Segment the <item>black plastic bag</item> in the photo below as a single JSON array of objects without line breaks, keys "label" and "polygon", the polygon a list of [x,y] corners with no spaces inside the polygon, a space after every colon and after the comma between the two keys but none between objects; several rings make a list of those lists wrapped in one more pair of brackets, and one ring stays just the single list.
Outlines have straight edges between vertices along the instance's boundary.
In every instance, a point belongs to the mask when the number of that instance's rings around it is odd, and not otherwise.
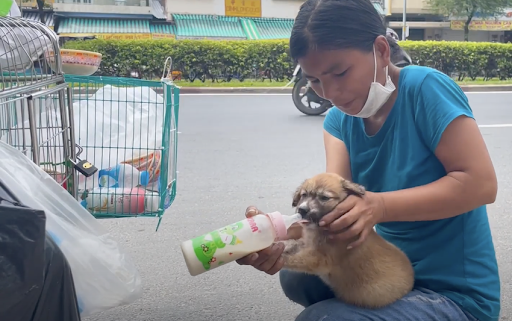
[{"label": "black plastic bag", "polygon": [[68,263],[63,254],[45,230],[46,219],[44,211],[32,209],[20,204],[14,195],[0,182],[0,320],[19,321],[79,321],[80,318],[72,274]]}]

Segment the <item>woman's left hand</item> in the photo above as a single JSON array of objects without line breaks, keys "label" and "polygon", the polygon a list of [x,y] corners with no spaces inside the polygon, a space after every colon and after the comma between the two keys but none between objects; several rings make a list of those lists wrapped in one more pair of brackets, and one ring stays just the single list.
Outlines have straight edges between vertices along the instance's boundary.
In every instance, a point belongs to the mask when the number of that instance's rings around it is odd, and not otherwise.
[{"label": "woman's left hand", "polygon": [[330,234],[329,237],[334,240],[346,241],[357,237],[357,240],[349,244],[347,249],[353,248],[364,242],[371,230],[377,223],[381,222],[385,214],[385,208],[382,196],[378,193],[366,192],[364,196],[360,197],[356,196],[350,196],[342,202],[330,213],[324,216],[320,222],[320,226],[324,228]]}]

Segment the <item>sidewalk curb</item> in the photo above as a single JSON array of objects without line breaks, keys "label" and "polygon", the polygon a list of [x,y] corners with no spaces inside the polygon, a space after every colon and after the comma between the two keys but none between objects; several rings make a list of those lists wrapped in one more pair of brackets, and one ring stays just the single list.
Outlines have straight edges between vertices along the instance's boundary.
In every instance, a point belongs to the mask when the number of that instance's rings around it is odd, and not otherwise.
[{"label": "sidewalk curb", "polygon": [[[221,87],[184,87],[180,87],[180,93],[185,94],[291,94],[292,91],[292,87]],[[506,92],[512,91],[512,85],[460,85],[461,89],[465,92],[497,92],[501,91]]]},{"label": "sidewalk curb", "polygon": [[187,94],[217,94],[236,93],[243,94],[241,93],[260,94],[291,94],[293,87],[230,87],[187,87],[183,86],[185,87],[180,87],[180,93]]},{"label": "sidewalk curb", "polygon": [[496,92],[500,91],[507,92],[512,91],[512,85],[460,85],[461,89],[465,92]]}]

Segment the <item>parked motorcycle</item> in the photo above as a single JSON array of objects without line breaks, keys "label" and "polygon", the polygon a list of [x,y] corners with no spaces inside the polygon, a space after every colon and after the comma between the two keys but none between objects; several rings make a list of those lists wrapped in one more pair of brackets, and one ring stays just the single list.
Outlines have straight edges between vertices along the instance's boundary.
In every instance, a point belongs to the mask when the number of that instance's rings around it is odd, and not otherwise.
[{"label": "parked motorcycle", "polygon": [[315,91],[311,88],[309,83],[306,78],[302,77],[300,64],[297,64],[293,74],[293,77],[290,83],[295,82],[292,92],[292,98],[295,105],[298,110],[307,115],[321,115],[334,105],[328,100],[324,99],[317,95]]},{"label": "parked motorcycle", "polygon": [[[293,83],[295,84],[292,91],[292,98],[295,105],[298,110],[307,115],[320,115],[324,113],[333,106],[331,102],[318,96],[315,91],[311,88],[309,83],[306,78],[302,77],[301,68],[298,64],[295,69],[291,81],[284,87],[286,87]],[[398,44],[399,38],[395,31],[389,28],[387,30],[387,38],[390,45],[391,53],[391,62],[398,67],[404,67],[412,64],[412,59]]]}]

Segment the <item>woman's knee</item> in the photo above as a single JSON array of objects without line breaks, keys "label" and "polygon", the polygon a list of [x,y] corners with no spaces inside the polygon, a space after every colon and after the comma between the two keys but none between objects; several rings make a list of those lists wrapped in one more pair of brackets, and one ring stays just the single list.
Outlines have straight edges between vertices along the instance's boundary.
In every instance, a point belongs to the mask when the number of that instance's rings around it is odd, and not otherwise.
[{"label": "woman's knee", "polygon": [[281,286],[286,297],[287,297],[292,301],[306,307],[310,306],[318,302],[333,298],[334,295],[330,288],[317,277],[312,275],[285,270],[281,270],[279,274]]},{"label": "woman's knee", "polygon": [[465,321],[476,320],[464,312],[453,302],[447,298],[430,290],[420,289],[415,289],[401,299],[391,304],[379,309],[367,309],[358,307],[344,303],[336,299],[325,300],[312,305],[303,310],[301,314],[297,317],[295,321],[309,321],[313,320],[332,321],[371,321],[375,320],[390,321],[412,321],[423,320],[427,321],[442,320]]},{"label": "woman's knee", "polygon": [[337,299],[330,299],[315,304],[308,307],[300,313],[294,321],[310,321],[315,320],[330,321],[337,320],[336,317],[342,315],[345,317],[343,309],[345,304],[341,304]]}]

